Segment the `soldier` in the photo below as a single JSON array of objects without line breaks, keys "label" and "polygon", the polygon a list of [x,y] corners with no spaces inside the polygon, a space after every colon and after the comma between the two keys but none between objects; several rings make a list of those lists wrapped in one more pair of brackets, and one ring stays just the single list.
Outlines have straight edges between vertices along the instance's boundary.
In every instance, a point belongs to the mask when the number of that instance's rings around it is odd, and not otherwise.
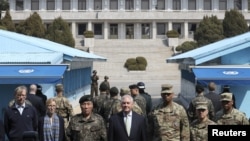
[{"label": "soldier", "polygon": [[139,87],[135,84],[133,84],[129,86],[131,94],[131,95],[136,103],[137,103],[142,110],[143,111],[143,115],[146,116],[146,102],[145,98],[140,95],[139,92]]},{"label": "soldier", "polygon": [[101,84],[105,84],[108,88],[107,92],[108,96],[110,94],[109,90],[110,92],[110,84],[108,80],[109,78],[110,77],[106,76],[105,75],[104,80]]},{"label": "soldier", "polygon": [[150,111],[151,111],[152,107],[152,103],[151,94],[150,96],[147,92],[143,91],[145,90],[145,84],[142,82],[138,82],[137,84],[139,88],[139,92],[141,96],[143,96],[146,101],[146,114],[147,116]]},{"label": "soldier", "polygon": [[97,96],[93,98],[94,110],[95,113],[101,114],[100,111],[103,105],[104,101],[107,101],[109,98],[107,94],[107,90],[108,88],[105,84],[101,84],[99,88],[100,92],[100,95]]},{"label": "soldier", "polygon": [[68,128],[65,130],[67,130],[67,134],[70,138],[71,141],[107,141],[107,133],[105,125],[102,117],[99,115],[92,112],[93,108],[93,100],[92,96],[88,95],[85,95],[80,98],[79,102],[81,110],[81,113],[77,114],[71,118]]},{"label": "soldier", "polygon": [[195,119],[197,119],[196,111],[195,106],[196,102],[202,101],[206,101],[208,104],[208,110],[209,114],[208,115],[210,120],[214,120],[214,115],[215,115],[214,111],[214,107],[211,100],[205,97],[204,96],[204,90],[203,86],[199,85],[196,85],[195,90],[196,90],[196,94],[197,94],[195,98],[191,101],[187,110],[188,116],[191,124]]},{"label": "soldier", "polygon": [[74,114],[73,111],[72,105],[70,104],[67,98],[63,96],[64,89],[62,84],[57,84],[55,88],[55,90],[57,94],[56,98],[55,96],[56,106],[57,106],[56,109],[56,113],[60,116],[64,118],[65,129],[67,127],[69,120],[73,115]]},{"label": "soldier", "polygon": [[207,141],[208,139],[208,125],[216,125],[216,123],[208,118],[208,109],[207,102],[205,101],[203,102],[197,102],[195,107],[196,109],[196,113],[198,118],[191,123],[190,128],[190,140],[193,141]]},{"label": "soldier", "polygon": [[233,98],[233,94],[228,92],[224,93],[222,93],[221,96],[222,110],[216,113],[215,120],[219,125],[249,125],[249,122],[245,114],[245,113],[242,112],[233,107],[233,102],[234,104]]},{"label": "soldier", "polygon": [[92,73],[94,74],[91,76],[91,82],[92,80],[91,87],[91,96],[93,97],[95,96],[93,95],[98,96],[98,84],[99,76],[97,75],[97,71],[95,70],[94,69]]},{"label": "soldier", "polygon": [[110,90],[110,99],[106,101],[104,101],[103,106],[101,108],[100,115],[103,116],[104,119],[107,126],[106,126],[108,129],[108,121],[111,116],[112,115],[117,113],[121,111],[122,111],[121,104],[120,106],[121,101],[118,99],[118,95],[119,91],[117,88],[118,87],[112,87]]},{"label": "soldier", "polygon": [[[132,110],[138,114],[143,115],[143,111],[142,110],[136,102],[135,100],[134,102],[134,106],[133,104]],[[131,95],[130,92],[130,90],[128,88],[124,87],[120,89],[120,97],[122,97],[127,94],[127,95]]]},{"label": "soldier", "polygon": [[163,102],[158,105],[149,115],[149,133],[150,141],[161,141],[159,140],[165,141],[169,140],[174,141],[189,141],[190,139],[189,121],[185,110],[184,107],[178,104],[173,101],[174,93],[172,89],[173,85],[165,84],[167,85],[162,85],[161,97]]}]

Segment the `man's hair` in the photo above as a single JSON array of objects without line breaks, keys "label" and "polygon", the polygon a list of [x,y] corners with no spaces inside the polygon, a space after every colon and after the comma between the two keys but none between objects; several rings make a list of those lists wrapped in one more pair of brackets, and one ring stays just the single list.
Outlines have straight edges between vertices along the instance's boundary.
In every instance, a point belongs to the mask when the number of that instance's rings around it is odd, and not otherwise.
[{"label": "man's hair", "polygon": [[208,90],[211,91],[215,91],[216,87],[216,84],[214,82],[210,82],[208,86]]},{"label": "man's hair", "polygon": [[127,94],[126,93],[123,97],[122,95],[121,102],[125,101],[124,100],[124,99],[129,98],[132,103],[134,102],[134,101],[131,95]]}]

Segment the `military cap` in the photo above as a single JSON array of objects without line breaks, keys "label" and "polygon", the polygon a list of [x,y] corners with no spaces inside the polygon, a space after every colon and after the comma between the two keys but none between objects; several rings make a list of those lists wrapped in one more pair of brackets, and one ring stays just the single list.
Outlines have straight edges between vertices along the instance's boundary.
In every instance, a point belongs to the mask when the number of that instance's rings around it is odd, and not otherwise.
[{"label": "military cap", "polygon": [[84,102],[89,101],[93,102],[93,99],[91,95],[86,95],[82,96],[79,100],[79,102],[80,104]]},{"label": "military cap", "polygon": [[161,93],[173,93],[173,88],[172,90],[173,86],[174,85],[168,84],[162,84],[162,89]]},{"label": "military cap", "polygon": [[116,87],[112,87],[110,90],[110,94],[118,94],[119,92],[118,88]]},{"label": "military cap", "polygon": [[222,93],[221,96],[221,100],[219,101],[232,101],[232,93],[231,93],[225,92],[227,93]]},{"label": "military cap", "polygon": [[97,73],[96,69],[95,71],[94,69],[92,73]]},{"label": "military cap", "polygon": [[139,87],[135,84],[133,84],[128,86],[130,87],[128,88],[133,89],[139,89]]},{"label": "military cap", "polygon": [[129,94],[130,90],[126,87],[124,87],[120,89],[120,94],[122,95]]},{"label": "military cap", "polygon": [[62,84],[57,84],[55,87],[56,91],[63,91],[64,89]]},{"label": "military cap", "polygon": [[109,89],[108,86],[104,83],[102,83],[99,87],[100,91],[105,91]]},{"label": "military cap", "polygon": [[109,79],[109,77],[107,76],[105,76],[104,79]]},{"label": "military cap", "polygon": [[145,89],[145,84],[142,82],[138,82],[137,85],[139,88],[140,89]]},{"label": "military cap", "polygon": [[207,102],[196,102],[196,109],[208,109]]}]

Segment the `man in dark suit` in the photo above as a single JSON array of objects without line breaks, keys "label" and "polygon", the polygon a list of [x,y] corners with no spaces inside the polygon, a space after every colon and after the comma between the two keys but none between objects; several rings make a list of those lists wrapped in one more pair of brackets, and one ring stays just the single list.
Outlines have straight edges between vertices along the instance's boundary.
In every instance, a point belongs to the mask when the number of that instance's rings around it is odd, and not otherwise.
[{"label": "man in dark suit", "polygon": [[34,106],[35,107],[37,111],[38,117],[45,116],[46,112],[46,108],[45,105],[40,97],[36,96],[37,86],[35,84],[31,84],[29,90],[29,94],[27,96],[27,101],[28,99],[31,103],[33,107]]},{"label": "man in dark suit", "polygon": [[146,141],[146,125],[145,118],[142,116],[132,111],[133,103],[133,98],[129,95],[124,95],[121,100],[122,111],[112,116],[109,121],[108,140],[109,141]]}]

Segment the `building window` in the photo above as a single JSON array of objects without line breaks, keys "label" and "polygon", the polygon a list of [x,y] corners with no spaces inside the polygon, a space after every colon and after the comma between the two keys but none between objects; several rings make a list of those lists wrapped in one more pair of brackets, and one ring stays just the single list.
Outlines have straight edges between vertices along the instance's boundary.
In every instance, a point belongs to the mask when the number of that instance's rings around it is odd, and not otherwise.
[{"label": "building window", "polygon": [[143,23],[145,24],[141,24],[141,29],[142,39],[149,39],[150,37],[150,24],[148,23]]},{"label": "building window", "polygon": [[78,10],[86,10],[86,0],[78,0]]},{"label": "building window", "polygon": [[149,10],[149,0],[141,0],[141,9],[144,10]]},{"label": "building window", "polygon": [[102,8],[102,0],[94,0],[94,10],[101,10]]},{"label": "building window", "polygon": [[118,10],[118,0],[110,0],[110,10]]},{"label": "building window", "polygon": [[128,10],[133,10],[134,8],[134,0],[125,0],[125,9]]},{"label": "building window", "polygon": [[39,10],[39,0],[31,0],[31,10]]},{"label": "building window", "polygon": [[103,33],[102,28],[102,24],[100,23],[96,23],[98,24],[94,24],[94,34],[97,35],[102,35],[102,31]]},{"label": "building window", "polygon": [[173,23],[173,30],[177,31],[179,34],[180,36],[181,34],[181,23]]},{"label": "building window", "polygon": [[70,10],[71,8],[71,4],[70,0],[62,0],[62,10]]},{"label": "building window", "polygon": [[242,0],[234,0],[234,9],[238,10],[242,10]]},{"label": "building window", "polygon": [[113,39],[118,39],[118,24],[110,24],[110,30],[109,28],[110,34],[109,36],[111,36],[108,38]]},{"label": "building window", "polygon": [[86,26],[87,28],[86,24],[82,23],[78,24],[78,35],[83,35],[84,33],[87,29]]},{"label": "building window", "polygon": [[156,7],[155,8],[159,10],[165,10],[165,0],[158,0],[157,3]]},{"label": "building window", "polygon": [[204,0],[204,10],[212,10],[212,7],[211,0]]},{"label": "building window", "polygon": [[47,0],[47,10],[55,10],[55,0]]},{"label": "building window", "polygon": [[181,0],[173,0],[173,10],[181,10]]},{"label": "building window", "polygon": [[166,31],[166,28],[165,23],[157,23],[157,35],[165,35]]},{"label": "building window", "polygon": [[19,11],[24,10],[24,1],[22,0],[16,0],[16,10]]},{"label": "building window", "polygon": [[188,0],[188,10],[196,10],[196,0]]},{"label": "building window", "polygon": [[126,39],[133,39],[134,37],[134,25],[132,24],[126,24]]},{"label": "building window", "polygon": [[227,0],[219,0],[219,10],[227,10]]}]

